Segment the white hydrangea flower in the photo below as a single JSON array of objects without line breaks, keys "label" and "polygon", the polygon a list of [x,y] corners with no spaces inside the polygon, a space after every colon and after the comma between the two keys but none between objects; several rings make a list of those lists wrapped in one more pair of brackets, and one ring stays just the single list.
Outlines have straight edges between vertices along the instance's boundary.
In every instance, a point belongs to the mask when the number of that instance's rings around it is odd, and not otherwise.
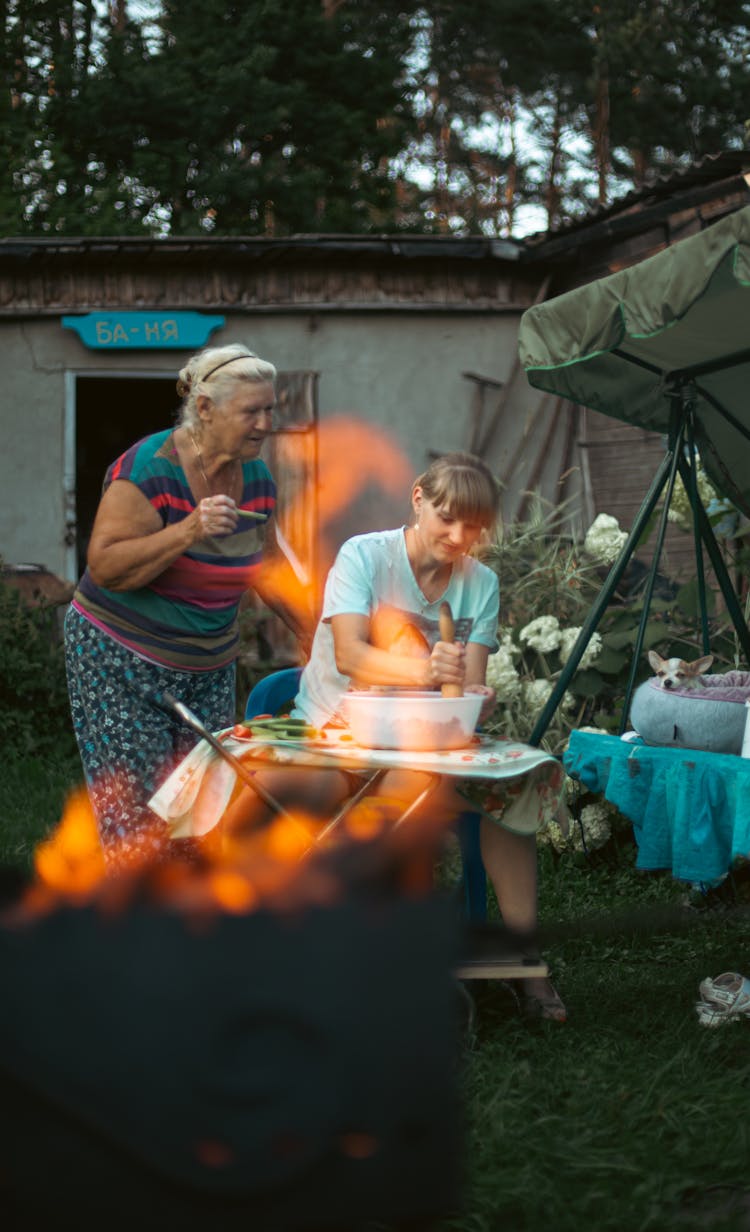
[{"label": "white hydrangea flower", "polygon": [[[581,810],[580,819],[572,818],[567,836],[556,821],[551,821],[540,831],[537,837],[539,843],[550,846],[559,853],[593,851],[605,845],[612,833],[612,821],[617,815],[617,810],[606,800],[585,805]],[[575,805],[575,795],[569,792],[569,802]]]},{"label": "white hydrangea flower", "polygon": [[[562,664],[566,663],[581,631],[581,627],[570,627],[561,631],[559,650],[560,660]],[[595,631],[591,636],[589,642],[578,665],[577,670],[583,670],[594,662],[600,653],[603,645],[601,636]]]},{"label": "white hydrangea flower", "polygon": [[540,829],[537,834],[537,843],[543,845],[548,845],[558,852],[562,852],[568,849],[570,845],[570,840],[564,833],[558,822],[554,820],[550,820],[547,824]]},{"label": "white hydrangea flower", "polygon": [[620,529],[618,520],[614,517],[601,512],[595,519],[587,531],[583,544],[584,550],[589,556],[606,564],[611,564],[616,560],[627,538],[627,533]]},{"label": "white hydrangea flower", "polygon": [[[719,499],[718,494],[707,476],[701,463],[699,461],[696,472],[697,492],[701,502],[705,508],[714,500]],[[686,507],[687,522],[692,523],[692,511],[690,505],[689,495],[680,475],[677,475],[673,499],[677,492],[678,487],[681,491]]]},{"label": "white hydrangea flower", "polygon": [[565,798],[568,806],[574,805],[582,794],[586,790],[579,780],[574,779],[566,775],[565,784]]},{"label": "white hydrangea flower", "polygon": [[[611,836],[612,831],[609,807],[605,802],[597,802],[586,805],[580,812],[580,826],[571,826],[571,831],[574,835],[574,841],[579,848],[583,848],[583,841],[589,850],[594,850],[604,846]],[[583,830],[583,840],[581,836],[581,826]]]},{"label": "white hydrangea flower", "polygon": [[542,654],[556,650],[560,643],[561,633],[558,618],[552,615],[546,615],[535,618],[521,630],[519,635],[520,641]]},{"label": "white hydrangea flower", "polygon": [[511,655],[503,642],[498,652],[489,656],[487,664],[486,679],[487,684],[495,690],[499,701],[506,702],[513,700],[520,694],[521,686],[521,680],[513,664]]},{"label": "white hydrangea flower", "polygon": [[522,652],[520,647],[514,641],[510,630],[501,628],[497,631],[500,643],[500,649],[506,652],[512,659],[516,659],[521,656]]},{"label": "white hydrangea flower", "polygon": [[523,701],[529,714],[533,717],[541,711],[552,692],[553,686],[552,682],[544,677],[523,682]]},{"label": "white hydrangea flower", "polygon": [[[719,496],[699,461],[696,472],[697,492],[703,507],[712,518],[715,514],[735,512],[734,507],[729,501]],[[678,474],[674,487],[667,518],[685,531],[692,529],[693,517],[689,494],[681,478]],[[723,533],[714,522],[714,532]],[[733,526],[733,518],[728,525]]]}]

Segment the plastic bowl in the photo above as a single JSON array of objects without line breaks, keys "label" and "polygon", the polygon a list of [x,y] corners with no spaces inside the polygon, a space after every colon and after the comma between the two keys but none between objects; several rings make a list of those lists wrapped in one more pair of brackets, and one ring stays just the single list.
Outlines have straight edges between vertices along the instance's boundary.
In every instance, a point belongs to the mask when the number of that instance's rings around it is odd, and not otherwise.
[{"label": "plastic bowl", "polygon": [[458,698],[445,697],[438,693],[426,691],[384,694],[375,692],[349,692],[343,699],[342,708],[354,739],[359,745],[366,748],[439,751],[464,747],[470,743],[478,720],[483,700],[481,695],[468,693]]}]

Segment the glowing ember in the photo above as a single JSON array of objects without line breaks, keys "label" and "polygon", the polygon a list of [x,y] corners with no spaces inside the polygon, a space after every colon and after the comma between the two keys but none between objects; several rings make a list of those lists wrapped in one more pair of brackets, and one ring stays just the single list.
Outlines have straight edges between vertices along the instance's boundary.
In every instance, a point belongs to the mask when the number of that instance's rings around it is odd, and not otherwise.
[{"label": "glowing ember", "polygon": [[36,875],[43,886],[61,896],[76,899],[85,898],[99,885],[105,874],[105,860],[99,838],[96,820],[85,788],[81,787],[69,797],[62,820],[52,836],[37,847],[34,857]]},{"label": "glowing ember", "polygon": [[404,801],[388,796],[364,796],[346,815],[343,822],[347,835],[356,840],[365,841],[371,840],[381,834],[387,822],[398,817],[405,807]]},{"label": "glowing ember", "polygon": [[[64,904],[94,902],[104,915],[125,912],[135,901],[151,901],[200,921],[222,913],[241,915],[264,909],[285,912],[315,905],[334,905],[346,890],[338,858],[348,861],[361,848],[363,876],[368,861],[373,868],[393,859],[405,868],[403,886],[407,893],[429,891],[432,883],[421,874],[415,882],[409,857],[418,846],[425,856],[417,861],[421,869],[428,867],[436,836],[432,825],[428,836],[410,827],[412,838],[390,827],[407,802],[390,796],[364,796],[331,833],[319,837],[326,828],[306,815],[283,816],[256,830],[229,834],[219,826],[200,842],[153,844],[134,861],[125,839],[121,860],[116,847],[108,846],[105,858],[87,791],[82,787],[69,797],[58,829],[34,852],[36,880],[26,889],[17,919],[33,919]],[[380,854],[373,854],[373,843],[380,844]]]}]

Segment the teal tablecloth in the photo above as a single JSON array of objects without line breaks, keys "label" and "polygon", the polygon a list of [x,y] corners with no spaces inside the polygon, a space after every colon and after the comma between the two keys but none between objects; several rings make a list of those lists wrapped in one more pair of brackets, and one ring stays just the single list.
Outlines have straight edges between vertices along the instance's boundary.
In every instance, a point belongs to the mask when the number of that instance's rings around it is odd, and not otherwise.
[{"label": "teal tablecloth", "polygon": [[668,869],[678,878],[694,882],[712,882],[724,876],[737,856],[750,857],[750,760],[731,755],[654,746],[590,732],[574,731],[562,761],[568,774],[616,805],[632,822],[638,847],[637,866],[645,870]]}]

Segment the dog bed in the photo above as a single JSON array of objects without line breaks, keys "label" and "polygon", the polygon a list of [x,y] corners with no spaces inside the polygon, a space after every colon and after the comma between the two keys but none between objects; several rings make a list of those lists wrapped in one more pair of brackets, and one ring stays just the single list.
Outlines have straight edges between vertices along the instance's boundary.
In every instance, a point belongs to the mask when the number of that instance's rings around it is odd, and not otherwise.
[{"label": "dog bed", "polygon": [[741,754],[747,711],[746,703],[750,698],[750,672],[732,671],[722,675],[709,675],[701,677],[699,686],[664,690],[655,680],[644,681],[634,693],[630,717],[633,728],[647,744],[699,749],[711,752]]}]

